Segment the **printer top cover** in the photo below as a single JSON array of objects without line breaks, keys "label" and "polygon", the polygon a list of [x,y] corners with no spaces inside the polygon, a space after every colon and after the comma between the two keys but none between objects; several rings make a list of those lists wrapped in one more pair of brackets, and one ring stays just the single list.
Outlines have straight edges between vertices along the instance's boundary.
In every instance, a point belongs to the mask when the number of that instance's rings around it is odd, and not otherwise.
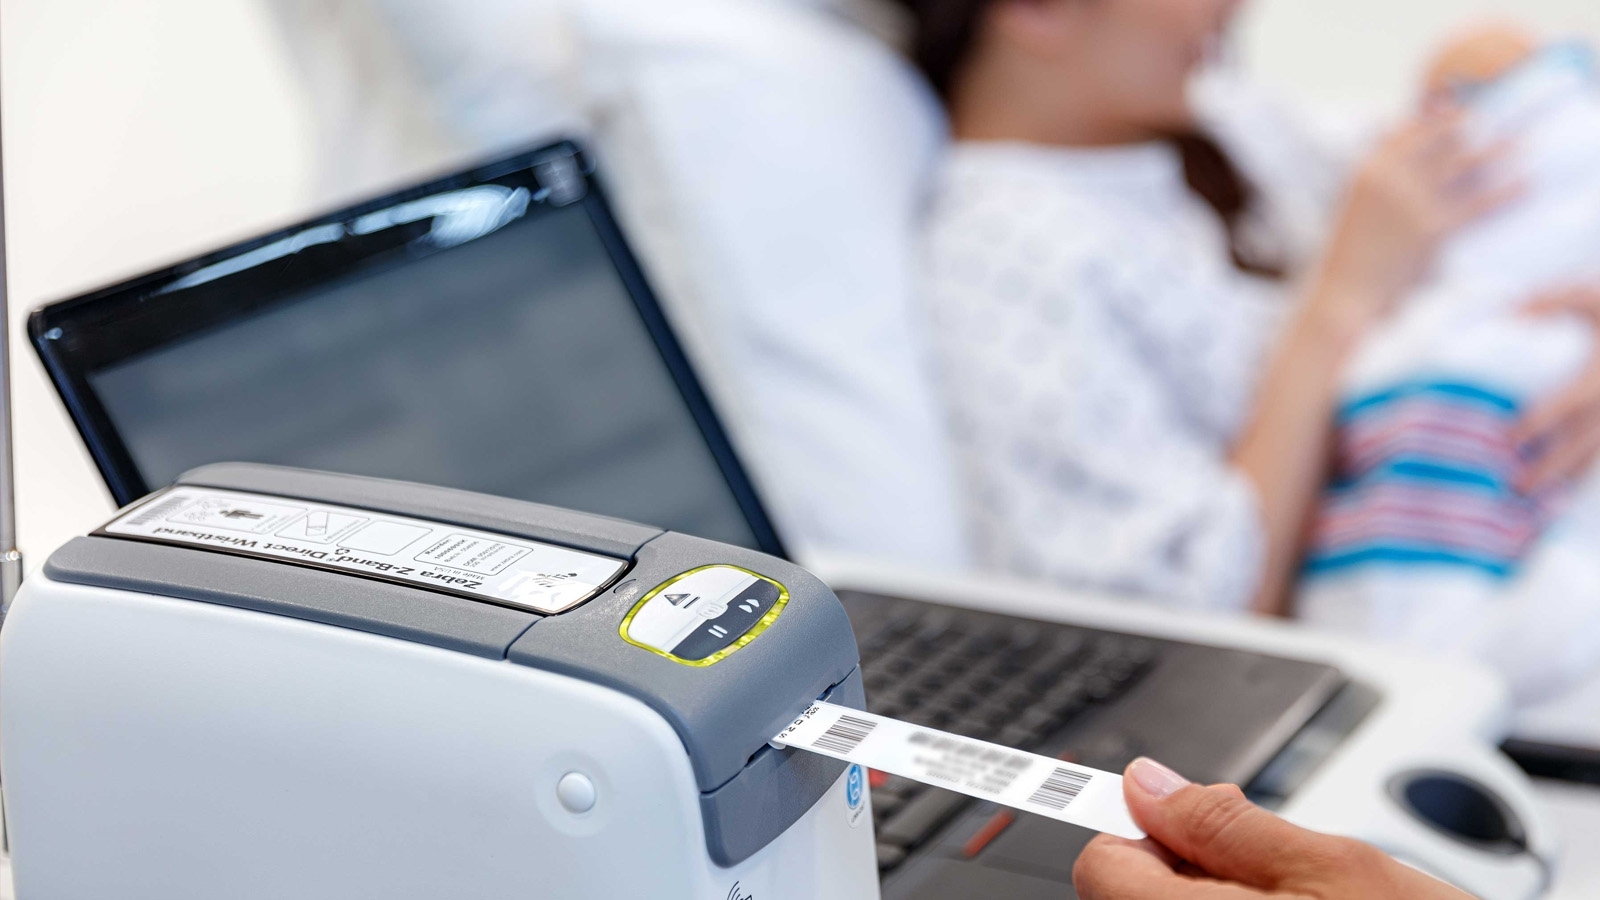
[{"label": "printer top cover", "polygon": [[809,808],[843,771],[844,763],[767,744],[806,704],[820,697],[859,708],[864,705],[856,645],[844,610],[827,586],[799,567],[762,553],[633,523],[520,501],[422,485],[254,464],[223,463],[192,470],[170,488],[133,505],[95,533],[65,544],[46,563],[45,575],[55,581],[129,590],[265,612],[373,633],[568,675],[633,696],[660,714],[682,738],[701,795],[710,852],[724,866],[747,858]]}]

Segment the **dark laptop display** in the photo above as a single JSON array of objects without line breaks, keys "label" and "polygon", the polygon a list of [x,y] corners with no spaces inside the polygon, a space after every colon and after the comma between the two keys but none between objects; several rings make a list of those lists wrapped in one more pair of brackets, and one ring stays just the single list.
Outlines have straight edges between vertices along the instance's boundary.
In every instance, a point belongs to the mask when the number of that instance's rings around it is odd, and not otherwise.
[{"label": "dark laptop display", "polygon": [[777,553],[782,550],[623,243],[577,149],[563,144],[300,226],[35,314],[31,332],[119,503],[128,502],[199,464],[224,460],[266,462],[432,483],[617,516]]},{"label": "dark laptop display", "polygon": [[[575,145],[560,144],[317,220],[171,269],[42,309],[30,321],[31,336],[117,500],[125,503],[203,462],[247,460],[377,475],[459,487],[609,514],[782,553],[763,508],[614,224],[589,167]],[[857,632],[870,709],[914,722],[1116,770],[1140,753],[1163,758],[1198,780],[1248,782],[1251,795],[1268,804],[1287,798],[1378,700],[1325,665],[844,591],[840,594]],[[1069,898],[1072,862],[1089,832],[874,772],[871,781],[883,894],[890,900],[1003,896],[1011,900]]]}]

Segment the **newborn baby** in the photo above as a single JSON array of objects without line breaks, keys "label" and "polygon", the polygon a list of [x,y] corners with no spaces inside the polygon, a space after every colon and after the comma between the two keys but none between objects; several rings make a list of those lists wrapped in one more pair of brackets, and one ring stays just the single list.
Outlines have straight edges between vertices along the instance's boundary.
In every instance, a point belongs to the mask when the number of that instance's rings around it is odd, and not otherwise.
[{"label": "newborn baby", "polygon": [[1559,692],[1589,674],[1600,658],[1600,479],[1591,478],[1549,496],[1526,496],[1514,486],[1523,462],[1513,438],[1515,424],[1528,407],[1566,386],[1585,366],[1594,347],[1589,328],[1575,320],[1531,317],[1522,310],[1537,294],[1600,280],[1600,81],[1589,52],[1571,44],[1541,48],[1515,30],[1488,28],[1457,43],[1441,57],[1429,78],[1430,90],[1454,94],[1468,111],[1470,137],[1484,146],[1514,140],[1511,162],[1527,189],[1519,201],[1448,242],[1430,279],[1360,348],[1345,378],[1337,426],[1335,476],[1316,518],[1297,610],[1305,619],[1439,650],[1468,652],[1501,668],[1522,700]]}]

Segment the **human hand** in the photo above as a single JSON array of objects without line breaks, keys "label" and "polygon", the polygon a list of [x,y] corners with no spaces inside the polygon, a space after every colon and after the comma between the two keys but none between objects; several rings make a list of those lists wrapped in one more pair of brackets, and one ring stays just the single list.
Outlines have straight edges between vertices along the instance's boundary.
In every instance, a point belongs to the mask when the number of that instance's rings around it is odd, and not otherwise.
[{"label": "human hand", "polygon": [[1539,40],[1525,28],[1511,22],[1489,21],[1476,24],[1453,35],[1436,53],[1425,77],[1425,87],[1428,97],[1436,99],[1448,95],[1453,89],[1490,82],[1537,52]]},{"label": "human hand", "polygon": [[1497,176],[1493,167],[1509,153],[1509,145],[1499,144],[1485,149],[1470,147],[1462,132],[1464,115],[1454,107],[1436,105],[1386,139],[1361,167],[1350,188],[1311,294],[1311,313],[1352,341],[1393,306],[1399,297],[1425,273],[1441,240],[1515,198],[1522,187]]},{"label": "human hand", "polygon": [[1125,795],[1135,820],[1151,837],[1139,843],[1104,835],[1089,844],[1076,863],[1073,882],[1082,900],[1350,900],[1470,900],[1469,896],[1432,877],[1400,863],[1366,843],[1312,832],[1292,825],[1247,801],[1237,786],[1195,786],[1154,761],[1140,759],[1129,766],[1124,781]]},{"label": "human hand", "polygon": [[[1600,352],[1594,352],[1584,370],[1565,388],[1534,406],[1519,421],[1512,436],[1529,463],[1517,479],[1516,488],[1525,493],[1536,493],[1577,476],[1600,456]],[[1538,298],[1525,309],[1529,315],[1574,315],[1584,320],[1600,336],[1600,288],[1590,286],[1565,289]]]}]

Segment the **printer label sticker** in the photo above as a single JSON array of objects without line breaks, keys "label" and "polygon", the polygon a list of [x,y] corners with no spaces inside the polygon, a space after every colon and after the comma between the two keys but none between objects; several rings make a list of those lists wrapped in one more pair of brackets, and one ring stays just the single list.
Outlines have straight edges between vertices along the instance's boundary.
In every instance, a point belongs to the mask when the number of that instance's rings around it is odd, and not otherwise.
[{"label": "printer label sticker", "polygon": [[325,544],[338,540],[370,520],[365,517],[334,513],[324,510],[314,510],[295,520],[275,533],[278,537],[291,538]]},{"label": "printer label sticker", "polygon": [[1133,821],[1122,796],[1122,776],[1083,766],[819,701],[772,739],[774,744],[806,750],[1010,807],[1135,840],[1146,837]]},{"label": "printer label sticker", "polygon": [[389,521],[381,520],[368,525],[341,541],[344,546],[350,549],[388,556],[395,555],[431,533],[429,528]]},{"label": "printer label sticker", "polygon": [[528,552],[527,548],[517,546],[496,540],[490,540],[459,533],[452,533],[429,547],[415,558],[419,562],[440,564],[484,575],[497,575]]},{"label": "printer label sticker", "polygon": [[171,517],[173,522],[252,534],[268,534],[285,525],[307,510],[304,506],[289,506],[252,499],[215,497],[204,499]]},{"label": "printer label sticker", "polygon": [[648,592],[622,621],[621,634],[625,641],[684,664],[699,666],[713,665],[756,637],[779,616],[788,599],[788,591],[776,581],[731,565],[707,566],[684,573]]},{"label": "printer label sticker", "polygon": [[199,487],[179,486],[157,495],[114,518],[96,534],[197,547],[341,571],[547,614],[559,613],[591,597],[611,583],[627,565],[625,561],[553,545],[428,521],[326,504]]}]

